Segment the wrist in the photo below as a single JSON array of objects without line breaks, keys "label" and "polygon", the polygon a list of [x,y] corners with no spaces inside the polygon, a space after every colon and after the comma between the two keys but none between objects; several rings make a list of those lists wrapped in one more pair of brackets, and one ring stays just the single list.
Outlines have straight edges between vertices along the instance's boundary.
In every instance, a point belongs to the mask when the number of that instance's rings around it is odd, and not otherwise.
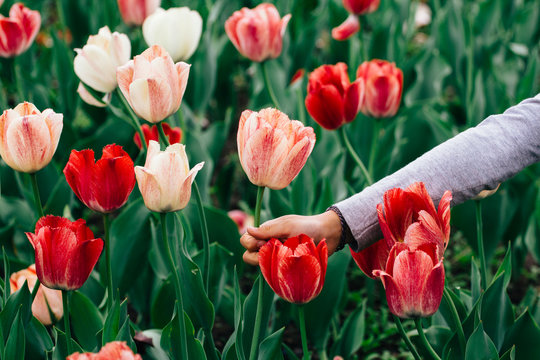
[{"label": "wrist", "polygon": [[319,215],[319,219],[322,224],[323,233],[321,235],[326,239],[329,255],[336,251],[340,243],[340,240],[342,236],[342,227],[340,219],[337,213],[333,211],[329,210]]}]

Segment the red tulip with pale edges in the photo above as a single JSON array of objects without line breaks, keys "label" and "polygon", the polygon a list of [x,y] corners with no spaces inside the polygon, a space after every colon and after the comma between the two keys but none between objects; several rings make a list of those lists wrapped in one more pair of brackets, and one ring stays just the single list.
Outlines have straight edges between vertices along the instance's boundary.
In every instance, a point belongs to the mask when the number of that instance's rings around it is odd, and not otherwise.
[{"label": "red tulip with pale edges", "polygon": [[[163,121],[162,125],[164,132],[167,137],[170,144],[180,143],[182,136],[182,132],[181,128],[177,127],[172,127]],[[159,136],[158,129],[156,125],[151,126],[144,124],[141,126],[144,137],[146,144],[148,145],[150,140],[159,141]],[[135,133],[133,138],[134,142],[139,149],[142,149],[142,144],[140,138],[139,133]]]},{"label": "red tulip with pale edges", "polygon": [[9,17],[0,16],[0,57],[8,58],[16,56],[26,51],[31,45],[38,33],[41,23],[41,17],[38,11],[28,9],[21,3],[16,3],[12,5],[9,13]]},{"label": "red tulip with pale edges", "polygon": [[346,63],[339,63],[335,65],[323,65],[314,70],[309,76],[307,92],[308,92],[305,103],[308,112],[317,123],[327,130],[333,130],[338,128],[345,124],[353,121],[359,112],[364,96],[364,84],[363,79],[358,79],[351,83],[348,75]]},{"label": "red tulip with pale edges", "polygon": [[161,4],[161,0],[117,0],[120,13],[124,22],[129,25],[142,25],[145,19],[159,8]]},{"label": "red tulip with pale edges", "polygon": [[269,3],[262,3],[253,9],[245,8],[234,12],[232,16],[225,22],[225,30],[230,40],[240,53],[251,60],[256,62],[260,62],[272,58],[277,58],[281,53],[284,33],[291,16],[290,13],[281,18],[275,6]]},{"label": "red tulip with pale edges", "polygon": [[127,346],[126,342],[114,341],[115,342],[110,342],[105,345],[101,349],[98,353],[76,353],[72,354],[65,359],[67,360],[142,360],[141,356],[137,354],[134,354],[130,347]]},{"label": "red tulip with pale edges", "polygon": [[403,83],[403,73],[395,64],[384,60],[371,60],[361,64],[357,70],[357,78],[363,79],[365,83],[365,97],[361,110],[365,115],[377,118],[390,117],[395,115],[399,108],[401,100]]},{"label": "red tulip with pale edges", "polygon": [[237,144],[240,162],[250,181],[257,186],[264,186],[276,190],[282,189],[289,185],[298,174],[306,162],[313,149],[315,142],[315,135],[312,127],[306,127],[300,122],[296,120],[290,120],[288,116],[276,109],[267,108],[257,112],[246,110],[241,115],[237,136]]},{"label": "red tulip with pale edges", "polygon": [[350,14],[346,20],[340,25],[332,29],[332,36],[335,40],[342,41],[347,39],[356,33],[360,30],[360,22],[358,16],[361,15],[373,12],[379,7],[380,0],[343,0],[343,4],[345,8]]},{"label": "red tulip with pale edges", "polygon": [[91,230],[86,226],[86,222],[82,219],[73,222],[63,217],[51,216],[46,216],[39,219],[36,225],[35,233],[25,233],[35,251],[36,273],[41,283],[48,288],[62,290],[73,290],[78,289],[85,283],[98,260],[103,248],[103,239],[95,238]]},{"label": "red tulip with pale edges", "polygon": [[34,173],[42,169],[49,164],[57,148],[63,126],[63,115],[55,113],[52,109],[47,109],[41,112],[31,103],[25,102],[18,105],[13,109],[6,110],[0,117],[0,154],[2,158],[8,166],[17,171],[29,173]]},{"label": "red tulip with pale edges", "polygon": [[154,45],[124,65],[117,69],[117,75],[118,85],[122,93],[136,114],[147,121],[153,123],[158,123],[178,111],[187,85],[190,67],[188,63],[180,62],[175,64],[165,49],[158,45]]},{"label": "red tulip with pale edges", "polygon": [[80,151],[72,150],[69,160],[64,169],[64,173],[67,181],[77,197],[89,208],[100,213],[109,213],[116,210],[125,204],[135,185],[134,163],[126,152],[118,145],[112,144],[104,147],[102,157],[96,162],[94,156],[94,151],[89,149]]},{"label": "red tulip with pale edges", "polygon": [[283,243],[277,239],[273,238],[264,245],[259,251],[259,263],[262,275],[276,294],[291,303],[302,304],[309,302],[321,292],[324,283],[328,259],[328,252],[326,242],[323,238],[316,247],[312,237],[303,234],[288,239]]}]

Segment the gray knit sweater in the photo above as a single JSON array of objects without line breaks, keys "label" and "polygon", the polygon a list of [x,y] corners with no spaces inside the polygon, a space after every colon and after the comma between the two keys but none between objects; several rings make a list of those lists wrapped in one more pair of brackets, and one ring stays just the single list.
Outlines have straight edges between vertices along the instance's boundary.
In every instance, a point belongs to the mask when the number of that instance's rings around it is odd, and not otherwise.
[{"label": "gray knit sweater", "polygon": [[416,181],[423,181],[436,206],[445,190],[450,190],[453,196],[452,205],[456,205],[474,197],[482,190],[497,188],[498,184],[511,177],[527,166],[540,161],[540,93],[536,97],[524,100],[519,104],[510,108],[502,114],[490,116],[478,125],[459,134],[434,148],[395,173],[384,178],[361,192],[335,204],[341,213],[356,242],[349,245],[356,251],[364,248],[382,238],[376,212],[376,205],[382,202],[384,192],[395,187],[405,188]]}]

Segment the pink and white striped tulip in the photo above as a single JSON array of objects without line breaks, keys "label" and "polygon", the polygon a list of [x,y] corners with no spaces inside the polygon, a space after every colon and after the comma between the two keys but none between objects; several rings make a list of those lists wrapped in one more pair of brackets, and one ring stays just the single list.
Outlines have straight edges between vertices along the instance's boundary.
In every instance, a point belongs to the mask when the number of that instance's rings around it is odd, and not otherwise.
[{"label": "pink and white striped tulip", "polygon": [[38,33],[41,23],[41,17],[38,11],[28,9],[21,3],[16,3],[11,6],[8,19],[0,14],[0,57],[6,58],[16,56],[26,51],[31,45]]},{"label": "pink and white striped tulip", "polygon": [[165,151],[160,151],[160,146],[158,142],[151,140],[149,143],[147,157],[144,167],[140,166],[135,166],[135,173],[139,188],[144,200],[146,207],[152,211],[161,213],[177,211],[186,207],[190,199],[191,193],[191,186],[197,173],[203,168],[204,162],[197,164],[190,170],[187,156],[185,150],[185,145],[177,143],[167,147]]},{"label": "pink and white striped tulip", "polygon": [[174,113],[179,109],[186,87],[189,75],[190,65],[184,62],[174,63],[171,57],[164,48],[158,45],[154,45],[124,65],[117,69],[117,77],[120,90],[136,114],[140,117],[152,123],[158,123]]},{"label": "pink and white striped tulip", "polygon": [[234,12],[232,16],[225,22],[225,30],[230,40],[240,53],[251,60],[256,62],[260,62],[270,58],[276,58],[281,54],[283,38],[287,25],[291,17],[290,13],[281,18],[275,6],[269,3],[262,3],[253,9],[245,8]]},{"label": "pink and white striped tulip", "polygon": [[63,115],[55,113],[52,109],[46,109],[42,113],[31,103],[25,102],[18,105],[13,109],[6,110],[0,117],[0,155],[7,165],[17,171],[29,173],[34,173],[43,168],[50,162],[56,150],[62,130],[63,124]]},{"label": "pink and white striped tulip", "polygon": [[106,25],[100,29],[97,35],[93,35],[89,36],[87,43],[82,49],[75,49],[77,55],[74,60],[74,71],[81,81],[92,88],[103,93],[108,93],[116,89],[117,85],[116,71],[118,67],[125,64],[130,60],[131,54],[131,44],[127,35],[116,32],[112,33]]},{"label": "pink and white striped tulip", "polygon": [[127,24],[142,25],[146,18],[157,10],[161,4],[161,0],[118,0],[118,5],[123,21]]},{"label": "pink and white striped tulip", "polygon": [[297,120],[290,120],[288,116],[276,109],[269,108],[256,112],[246,109],[241,116],[237,136],[237,145],[241,164],[249,179],[255,185],[268,187],[277,190],[285,188],[298,174],[303,167],[312,151],[315,143],[315,135],[313,129],[305,126]]}]

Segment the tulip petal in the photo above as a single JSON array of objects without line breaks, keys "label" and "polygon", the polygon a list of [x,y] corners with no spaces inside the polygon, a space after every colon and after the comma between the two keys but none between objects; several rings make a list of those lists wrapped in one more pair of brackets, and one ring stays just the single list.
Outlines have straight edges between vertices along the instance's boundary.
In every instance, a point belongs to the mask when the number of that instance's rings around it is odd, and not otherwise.
[{"label": "tulip petal", "polygon": [[335,40],[342,41],[346,40],[353,35],[357,33],[360,29],[360,23],[358,18],[355,14],[350,14],[344,22],[337,27],[333,28],[331,34]]},{"label": "tulip petal", "polygon": [[353,259],[364,274],[373,279],[377,278],[373,274],[373,270],[383,270],[385,269],[390,250],[387,243],[383,238],[368,247],[358,252],[355,252],[351,249],[350,249]]},{"label": "tulip petal", "polygon": [[91,204],[95,203],[95,195],[93,189],[93,176],[95,161],[93,150],[88,149],[79,151],[72,150],[68,161],[63,171],[69,185],[77,197],[86,205],[92,208]]},{"label": "tulip petal", "polygon": [[76,289],[81,287],[88,278],[96,264],[101,254],[104,245],[103,240],[98,238],[89,240],[79,243],[77,247],[73,249],[71,258],[66,263],[66,271],[64,275],[70,285],[71,289]]},{"label": "tulip petal", "polygon": [[272,272],[275,268],[274,267],[274,252],[277,252],[282,244],[278,239],[272,238],[263,246],[259,250],[259,265],[263,276],[273,291],[277,293],[279,289],[277,285],[274,281],[274,277]]},{"label": "tulip petal", "polygon": [[129,62],[122,66],[118,67],[116,73],[118,85],[123,95],[128,101],[131,105],[129,93],[129,86],[133,80],[134,72],[134,61],[130,60]]},{"label": "tulip petal", "polygon": [[356,117],[359,111],[364,100],[365,89],[365,85],[362,79],[358,79],[351,84],[348,88],[345,93],[344,106],[344,114],[346,122],[352,122]]},{"label": "tulip petal", "polygon": [[78,54],[74,60],[74,70],[76,74],[85,84],[98,91],[105,93],[113,91],[117,87],[116,68],[116,64],[113,64],[109,55],[104,49],[94,45],[85,45],[82,50],[78,50]]},{"label": "tulip petal", "polygon": [[155,123],[161,121],[171,114],[171,100],[172,102],[171,90],[166,80],[159,78],[139,79],[132,82],[129,86],[130,103],[135,113],[146,120]]},{"label": "tulip petal", "polygon": [[343,99],[337,88],[334,86],[328,85],[324,85],[317,91],[308,93],[305,102],[306,107],[309,113],[315,120],[318,123],[324,128],[328,130],[333,130],[341,126],[344,121],[344,110]]},{"label": "tulip petal", "polygon": [[425,283],[425,287],[421,297],[421,303],[423,316],[429,316],[435,313],[438,309],[440,305],[442,298],[444,289],[445,277],[445,273],[443,264],[442,259],[435,266],[429,274]]},{"label": "tulip petal", "polygon": [[17,55],[23,51],[25,35],[24,36],[23,30],[20,23],[16,21],[12,20],[8,18],[0,19],[0,56],[5,57],[11,57]]},{"label": "tulip petal", "polygon": [[397,188],[388,190],[383,196],[384,204],[384,213],[382,210],[382,206],[378,205],[377,207],[378,217],[382,232],[390,247],[393,245],[393,242],[402,242],[408,227],[413,222],[413,211],[410,197],[406,194],[404,190]]},{"label": "tulip petal", "polygon": [[311,255],[303,255],[299,257],[294,256],[283,258],[278,267],[278,286],[280,290],[280,296],[291,302],[300,304],[308,302],[319,293],[315,293],[319,288],[319,284],[321,280],[321,266],[315,257]]},{"label": "tulip petal", "polygon": [[272,186],[267,187],[278,190],[283,188],[292,182],[292,181],[298,174],[305,164],[314,147],[315,142],[314,135],[312,139],[305,137],[296,143],[286,156],[275,170],[271,182]]},{"label": "tulip petal", "polygon": [[385,289],[387,301],[389,308],[390,312],[399,317],[403,318],[407,318],[406,308],[405,301],[402,294],[401,290],[399,286],[393,278],[387,273],[383,271],[379,270],[375,270],[374,273],[375,276],[380,278],[382,282]]},{"label": "tulip petal", "polygon": [[160,184],[155,175],[148,170],[147,168],[139,166],[135,166],[135,173],[140,192],[143,194],[143,199],[146,207],[152,211],[161,212],[161,200],[162,192]]}]

